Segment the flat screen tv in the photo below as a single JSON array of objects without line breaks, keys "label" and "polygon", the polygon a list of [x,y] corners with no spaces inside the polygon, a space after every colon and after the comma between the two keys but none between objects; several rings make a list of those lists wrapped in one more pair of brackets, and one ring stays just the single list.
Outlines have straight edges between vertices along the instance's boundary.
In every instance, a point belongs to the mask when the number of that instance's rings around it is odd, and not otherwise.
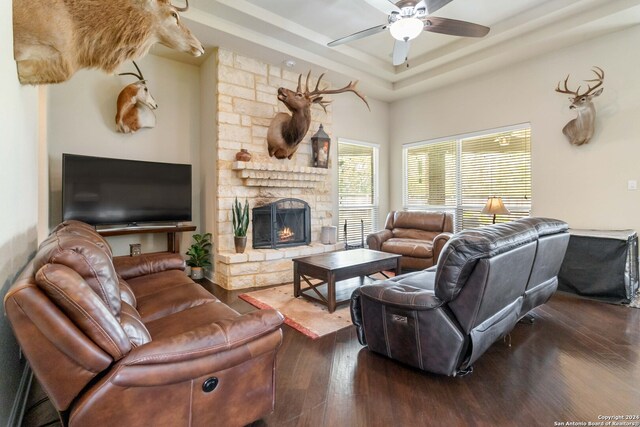
[{"label": "flat screen tv", "polygon": [[135,225],[139,223],[191,221],[192,217],[192,178],[191,165],[152,162],[85,156],[64,153],[63,157],[62,174],[62,200],[63,220],[79,220],[94,225]]}]

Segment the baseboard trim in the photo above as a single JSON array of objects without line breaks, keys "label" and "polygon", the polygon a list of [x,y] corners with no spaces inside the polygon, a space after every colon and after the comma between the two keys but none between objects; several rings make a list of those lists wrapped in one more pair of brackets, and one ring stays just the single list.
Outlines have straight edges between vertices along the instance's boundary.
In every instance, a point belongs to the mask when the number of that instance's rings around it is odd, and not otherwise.
[{"label": "baseboard trim", "polygon": [[28,363],[25,363],[20,382],[14,401],[11,413],[7,423],[7,427],[21,427],[27,403],[27,400],[31,386],[33,374]]}]

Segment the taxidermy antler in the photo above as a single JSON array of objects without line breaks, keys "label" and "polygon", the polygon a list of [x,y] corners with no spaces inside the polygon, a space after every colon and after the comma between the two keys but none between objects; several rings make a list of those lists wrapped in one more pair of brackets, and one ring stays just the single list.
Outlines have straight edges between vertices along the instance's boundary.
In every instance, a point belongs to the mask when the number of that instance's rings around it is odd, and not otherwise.
[{"label": "taxidermy antler", "polygon": [[574,92],[568,88],[568,84],[569,74],[564,81],[564,87],[560,89],[560,81],[555,91],[561,93],[570,94],[571,103],[570,108],[576,110],[577,114],[577,118],[572,120],[565,125],[563,129],[563,133],[573,145],[582,145],[588,143],[594,132],[596,111],[592,101],[594,97],[598,96],[602,93],[603,89],[595,90],[603,84],[604,72],[601,68],[595,66],[592,70],[596,75],[596,79],[584,80],[587,82],[596,82],[595,86],[588,85],[587,89],[584,93],[580,94],[580,85]]},{"label": "taxidermy antler", "polygon": [[119,76],[130,75],[137,77],[138,81],[127,86],[120,92],[117,101],[117,113],[115,118],[117,131],[123,133],[133,133],[144,127],[153,128],[156,124],[156,118],[153,112],[158,107],[156,102],[150,93],[147,87],[146,82],[140,69],[133,60],[133,63],[138,73],[120,73]]},{"label": "taxidermy antler", "polygon": [[366,98],[356,89],[357,81],[352,81],[343,88],[332,90],[320,90],[319,86],[324,75],[320,75],[314,90],[309,91],[309,81],[311,72],[309,71],[306,78],[304,93],[302,90],[302,73],[298,79],[298,85],[295,92],[282,87],[278,88],[278,98],[290,111],[291,115],[281,112],[276,115],[272,120],[269,127],[267,137],[269,155],[278,159],[291,158],[309,129],[311,121],[311,114],[310,109],[312,104],[319,104],[326,111],[326,106],[332,102],[323,100],[323,95],[351,92],[360,98],[370,108]]},{"label": "taxidermy antler", "polygon": [[14,56],[17,63],[19,80],[23,84],[36,84],[59,83],[67,80],[78,70],[84,68],[98,68],[110,74],[126,61],[144,56],[157,41],[170,48],[200,56],[204,53],[202,45],[180,19],[179,13],[188,10],[188,0],[185,7],[174,7],[169,0],[113,0],[107,1],[85,0],[13,0]]}]

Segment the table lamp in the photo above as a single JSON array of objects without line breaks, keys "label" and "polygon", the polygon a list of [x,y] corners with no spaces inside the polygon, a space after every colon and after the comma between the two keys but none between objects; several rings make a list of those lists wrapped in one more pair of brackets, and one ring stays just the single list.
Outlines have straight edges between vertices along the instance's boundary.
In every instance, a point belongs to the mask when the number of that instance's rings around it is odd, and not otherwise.
[{"label": "table lamp", "polygon": [[501,197],[492,196],[487,199],[486,204],[480,214],[488,214],[493,215],[493,224],[495,224],[497,214],[506,215],[510,214],[510,212],[504,205]]}]

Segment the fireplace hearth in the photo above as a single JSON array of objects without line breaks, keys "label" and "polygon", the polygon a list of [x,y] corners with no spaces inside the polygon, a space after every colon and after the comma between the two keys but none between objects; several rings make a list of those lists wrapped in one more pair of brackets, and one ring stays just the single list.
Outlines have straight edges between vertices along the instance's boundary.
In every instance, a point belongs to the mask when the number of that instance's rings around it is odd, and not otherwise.
[{"label": "fireplace hearth", "polygon": [[257,249],[261,249],[269,248],[274,249],[284,247],[307,245],[310,243],[311,226],[310,221],[310,207],[305,201],[298,199],[289,198],[282,199],[270,204],[254,208],[252,211],[253,233],[253,248]]}]

